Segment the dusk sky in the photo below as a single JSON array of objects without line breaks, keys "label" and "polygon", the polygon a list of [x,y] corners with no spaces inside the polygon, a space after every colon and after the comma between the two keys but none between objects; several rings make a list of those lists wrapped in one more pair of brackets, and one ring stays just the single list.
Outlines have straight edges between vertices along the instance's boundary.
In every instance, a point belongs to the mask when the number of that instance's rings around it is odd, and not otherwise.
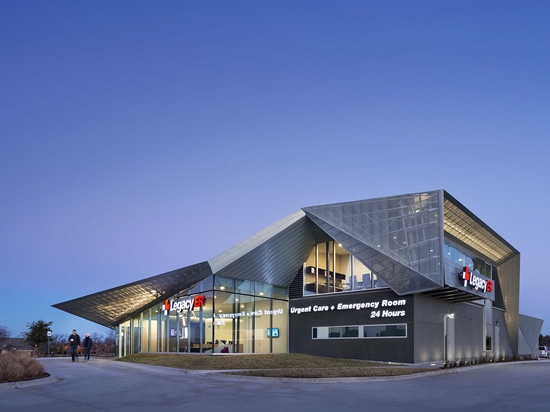
[{"label": "dusk sky", "polygon": [[55,1],[0,0],[0,323],[16,338],[35,320],[53,321],[53,334],[69,334],[72,329],[105,335],[108,329],[51,307],[55,304],[210,259],[302,207],[441,189],[446,190],[521,252],[520,313],[545,320],[541,333],[550,335],[550,279],[546,264],[550,198],[550,1],[347,0],[91,1]]}]

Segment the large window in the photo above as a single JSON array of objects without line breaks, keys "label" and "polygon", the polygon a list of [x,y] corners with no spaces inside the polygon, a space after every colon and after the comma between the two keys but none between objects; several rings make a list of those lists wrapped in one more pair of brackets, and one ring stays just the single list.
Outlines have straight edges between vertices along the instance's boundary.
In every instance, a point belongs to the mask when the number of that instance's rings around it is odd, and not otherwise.
[{"label": "large window", "polygon": [[368,338],[377,338],[400,337],[407,337],[407,324],[392,324],[390,325],[368,325],[363,328],[363,337]]},{"label": "large window", "polygon": [[386,283],[381,279],[369,268],[348,252],[345,248],[333,241],[317,244],[312,251],[305,263],[304,272],[304,295],[308,295],[352,291],[386,287]]},{"label": "large window", "polygon": [[496,271],[496,267],[493,266],[488,262],[478,257],[474,254],[469,252],[447,239],[444,239],[444,254],[446,263],[451,265],[451,267],[461,270],[466,266],[473,272],[477,272],[489,278],[493,278],[493,275]]},{"label": "large window", "polygon": [[228,346],[228,352],[243,353],[284,353],[288,351],[288,312],[287,289],[259,282],[235,280],[234,290],[246,293],[228,293],[224,290],[233,288],[226,279],[216,280],[216,288],[225,292],[215,290],[214,338],[215,352],[220,351],[220,347]]},{"label": "large window", "polygon": [[[284,353],[288,351],[288,288],[256,282],[216,276],[205,280],[191,288],[180,292],[169,299],[171,309],[167,311],[161,305],[147,309],[131,321],[120,326],[120,353],[128,354],[143,351],[159,352],[236,353]],[[202,291],[200,286],[212,288]],[[195,306],[196,299],[200,301],[201,305]]]},{"label": "large window", "polygon": [[343,326],[335,326],[313,327],[312,330],[312,339],[358,339],[365,338],[369,339],[388,338],[407,338],[407,324],[386,324],[384,325],[365,325]]}]

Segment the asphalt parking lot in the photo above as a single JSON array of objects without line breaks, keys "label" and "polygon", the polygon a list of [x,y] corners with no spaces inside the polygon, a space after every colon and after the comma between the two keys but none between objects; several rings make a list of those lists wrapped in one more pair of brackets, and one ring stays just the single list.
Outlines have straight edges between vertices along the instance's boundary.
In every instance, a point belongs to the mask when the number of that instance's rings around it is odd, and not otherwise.
[{"label": "asphalt parking lot", "polygon": [[210,372],[189,372],[177,369],[135,364],[104,359],[74,362],[64,358],[44,358],[40,360],[52,377],[37,381],[0,385],[0,411],[56,411],[60,412],[119,411],[186,410],[226,411],[330,411],[353,410],[388,411],[457,411],[472,410],[495,411],[548,411],[550,407],[550,392],[545,384],[550,376],[550,360],[492,364],[446,370],[414,376],[395,378],[345,378],[334,380],[293,380],[229,376]]}]

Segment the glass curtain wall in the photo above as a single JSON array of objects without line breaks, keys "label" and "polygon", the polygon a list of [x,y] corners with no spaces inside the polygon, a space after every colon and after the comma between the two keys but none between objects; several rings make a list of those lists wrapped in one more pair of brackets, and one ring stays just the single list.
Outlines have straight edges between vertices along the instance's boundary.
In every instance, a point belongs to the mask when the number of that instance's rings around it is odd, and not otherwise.
[{"label": "glass curtain wall", "polygon": [[[471,272],[476,272],[490,279],[497,278],[497,268],[490,263],[454,243],[448,239],[444,239],[445,270],[449,273],[458,273],[462,271],[464,267],[468,267]],[[484,306],[483,341],[483,347],[485,351],[494,351],[493,302],[488,299],[481,299],[476,302]]]},{"label": "glass curtain wall", "polygon": [[[350,291],[355,286],[363,288],[378,282],[380,275],[391,284],[396,292],[406,294],[424,290],[442,282],[443,272],[441,265],[441,246],[440,191],[433,192],[345,203],[338,205],[313,207],[304,209],[329,225],[336,224],[331,230],[347,250],[353,252],[355,259],[351,263],[362,262],[375,264],[377,269],[363,272],[355,268],[349,269],[357,279],[344,279],[344,268],[338,269],[338,257],[341,246],[337,243],[329,242],[317,245],[315,253],[305,267],[306,272],[318,278],[314,284],[306,280],[306,287],[312,288],[315,284],[315,290],[306,289],[306,294],[342,292],[348,286]],[[401,270],[395,270],[395,263],[401,266]],[[311,273],[311,267],[317,268],[317,272]],[[355,249],[358,244],[364,245]],[[323,273],[323,269],[330,273]]]},{"label": "glass curtain wall", "polygon": [[271,299],[255,298],[255,308],[258,314],[255,318],[254,335],[255,348],[254,353],[271,353],[271,335],[272,325],[270,313],[272,312]]},{"label": "glass curtain wall", "polygon": [[448,273],[452,273],[456,272],[457,274],[463,270],[463,268],[467,266],[471,272],[477,272],[492,280],[497,268],[490,263],[465,250],[448,239],[444,239],[444,252],[446,268],[445,268]]},{"label": "glass curtain wall", "polygon": [[242,338],[241,331],[239,319],[243,316],[242,311],[242,307],[247,306],[243,299],[233,293],[227,292],[215,292],[215,312],[213,321],[215,326],[214,327],[212,338],[214,343],[213,352],[219,352],[226,351],[232,353],[238,353],[242,352]]},{"label": "glass curtain wall", "polygon": [[232,353],[283,353],[288,351],[288,338],[287,333],[288,294],[287,289],[259,282],[247,281],[218,277],[215,281],[215,312],[213,320],[215,326],[213,338],[215,346],[214,351],[219,353],[223,350]]},{"label": "glass curtain wall", "polygon": [[132,353],[130,350],[131,346],[131,341],[132,341],[131,337],[130,328],[131,322],[127,321],[119,325],[118,330],[118,347],[117,356],[126,356]]},{"label": "glass curtain wall", "polygon": [[385,287],[388,286],[375,273],[347,251],[343,246],[333,241],[322,243],[315,245],[304,265],[304,295],[309,295],[329,293],[353,291]]},{"label": "glass curtain wall", "polygon": [[[288,289],[258,282],[221,277],[216,277],[210,283],[214,290],[201,292],[195,287],[174,296],[170,301],[175,309],[165,312],[161,306],[149,308],[133,319],[119,326],[119,356],[140,352],[250,353],[283,353],[288,351]],[[184,302],[193,302],[197,297],[205,304],[198,307],[186,308]]]},{"label": "glass curtain wall", "polygon": [[142,336],[141,341],[142,351],[147,352],[156,352],[160,350],[158,338],[156,332],[158,328],[160,315],[158,308],[151,308],[143,313]]}]

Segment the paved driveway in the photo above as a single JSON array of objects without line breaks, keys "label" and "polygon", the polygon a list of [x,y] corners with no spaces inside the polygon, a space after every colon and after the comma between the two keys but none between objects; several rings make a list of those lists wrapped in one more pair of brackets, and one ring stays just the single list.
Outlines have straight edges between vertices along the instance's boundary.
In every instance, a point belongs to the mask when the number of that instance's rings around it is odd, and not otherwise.
[{"label": "paved driveway", "polygon": [[550,411],[550,390],[547,383],[550,377],[550,360],[497,364],[454,369],[447,372],[403,379],[374,380],[365,378],[316,381],[229,377],[213,373],[187,373],[182,370],[133,364],[101,359],[74,363],[66,359],[40,359],[52,377],[42,382],[25,383],[17,386],[5,384],[0,385],[0,411],[69,411],[73,412],[106,411],[195,411],[200,410],[209,412],[310,411],[463,411],[467,410],[498,411]]}]

